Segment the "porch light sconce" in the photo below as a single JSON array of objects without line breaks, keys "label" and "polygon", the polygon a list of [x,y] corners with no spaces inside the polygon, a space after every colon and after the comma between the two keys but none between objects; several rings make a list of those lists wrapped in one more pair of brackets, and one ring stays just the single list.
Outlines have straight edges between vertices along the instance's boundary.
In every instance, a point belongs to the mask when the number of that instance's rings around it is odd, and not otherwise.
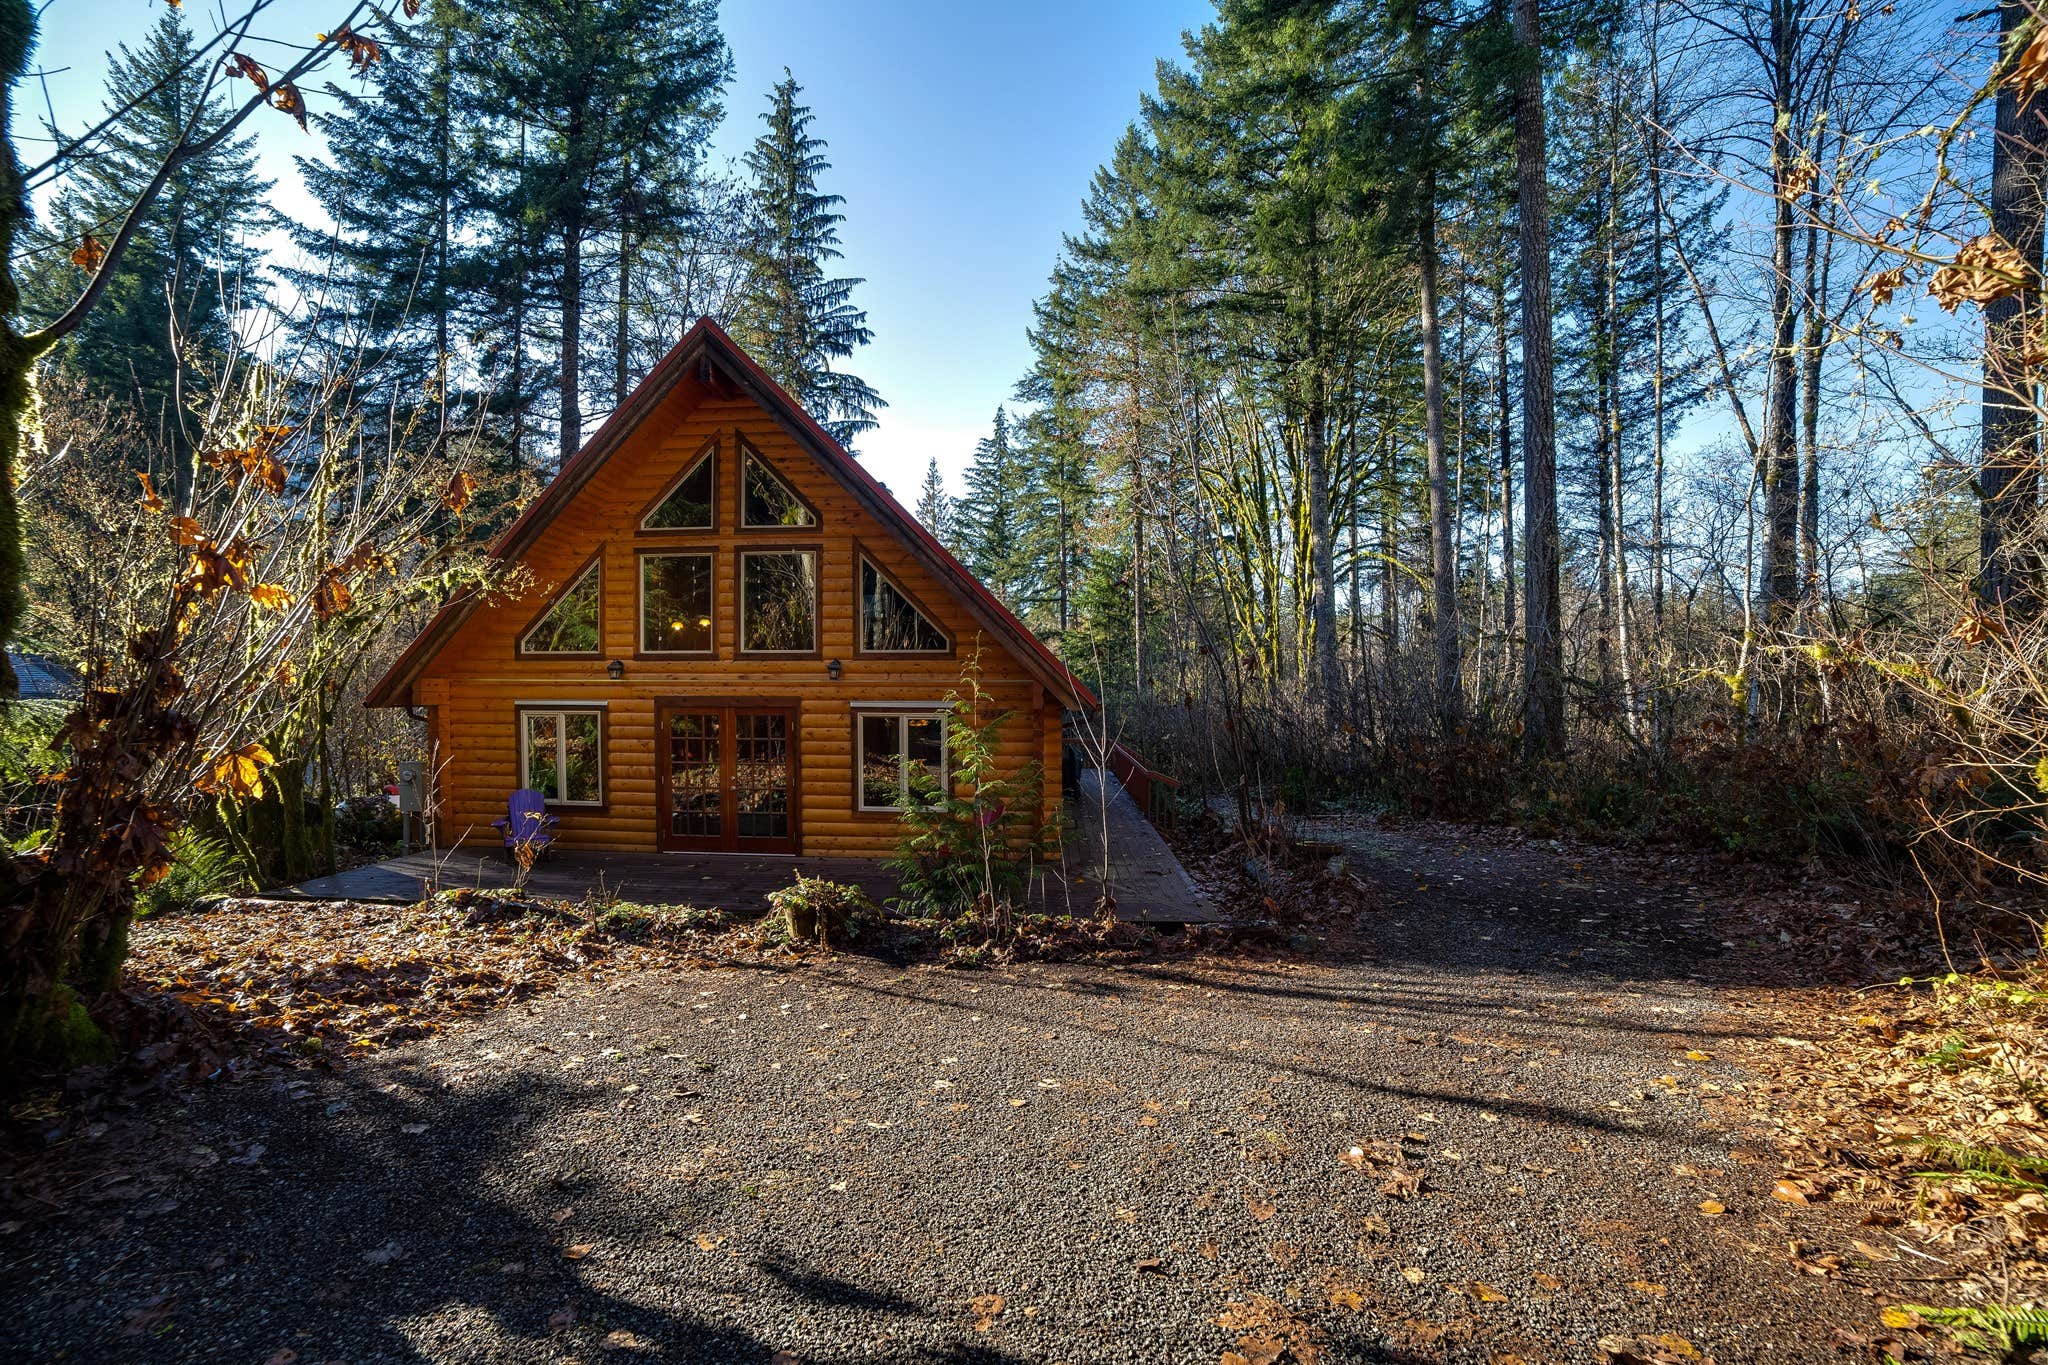
[{"label": "porch light sconce", "polygon": [[614,659],[607,664],[606,672],[609,679],[615,682],[620,681],[625,676],[625,666],[622,660]]},{"label": "porch light sconce", "polygon": [[838,658],[829,660],[826,666],[826,671],[829,679],[836,682],[841,678],[843,671],[843,664]]}]

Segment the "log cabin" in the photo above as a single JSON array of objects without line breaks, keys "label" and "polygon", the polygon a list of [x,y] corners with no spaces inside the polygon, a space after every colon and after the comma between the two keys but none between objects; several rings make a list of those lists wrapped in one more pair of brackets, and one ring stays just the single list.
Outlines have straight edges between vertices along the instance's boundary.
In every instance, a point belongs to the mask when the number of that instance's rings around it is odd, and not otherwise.
[{"label": "log cabin", "polygon": [[569,849],[883,857],[892,852],[916,768],[948,780],[944,712],[970,658],[1004,722],[996,752],[1006,772],[1043,764],[1044,820],[1059,812],[1064,713],[1098,705],[1087,687],[713,321],[696,324],[504,533],[490,553],[526,570],[519,594],[464,594],[446,603],[366,697],[370,707],[404,707],[427,725],[437,841],[443,846],[491,844],[514,789],[538,790],[557,819],[556,842]]}]

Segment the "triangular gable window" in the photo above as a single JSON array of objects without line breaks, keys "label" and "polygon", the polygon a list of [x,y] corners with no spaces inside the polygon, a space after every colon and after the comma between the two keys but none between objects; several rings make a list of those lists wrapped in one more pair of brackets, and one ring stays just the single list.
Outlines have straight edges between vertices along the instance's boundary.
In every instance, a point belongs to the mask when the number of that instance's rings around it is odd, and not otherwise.
[{"label": "triangular gable window", "polygon": [[810,527],[817,525],[817,515],[777,473],[756,453],[742,444],[743,464],[743,481],[741,493],[741,519],[743,527],[754,528]]},{"label": "triangular gable window", "polygon": [[861,647],[864,652],[885,653],[944,653],[951,647],[950,637],[920,609],[871,561],[864,556],[860,560],[861,590]]},{"label": "triangular gable window", "polygon": [[577,654],[594,655],[600,653],[600,625],[601,563],[595,558],[542,614],[520,639],[521,654]]},{"label": "triangular gable window", "polygon": [[648,530],[687,529],[710,529],[714,526],[715,468],[718,441],[713,437],[641,521],[641,528]]}]

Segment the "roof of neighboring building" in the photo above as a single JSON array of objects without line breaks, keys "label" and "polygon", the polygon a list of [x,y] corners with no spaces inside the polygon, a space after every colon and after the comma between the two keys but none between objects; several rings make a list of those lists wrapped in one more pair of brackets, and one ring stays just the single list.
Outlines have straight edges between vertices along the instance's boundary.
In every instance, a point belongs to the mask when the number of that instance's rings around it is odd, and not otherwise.
[{"label": "roof of neighboring building", "polygon": [[18,698],[24,700],[72,700],[81,695],[80,681],[74,673],[46,656],[10,651],[6,652],[19,684]]},{"label": "roof of neighboring building", "polygon": [[[951,592],[987,630],[1066,706],[1093,709],[1100,704],[1085,684],[1024,624],[710,318],[701,318],[656,366],[498,540],[490,553],[501,560],[517,560],[626,440],[686,378],[712,366],[753,399],[795,438]],[[465,592],[447,602],[365,698],[368,706],[396,706],[410,703],[412,684],[478,605],[478,596]]]}]

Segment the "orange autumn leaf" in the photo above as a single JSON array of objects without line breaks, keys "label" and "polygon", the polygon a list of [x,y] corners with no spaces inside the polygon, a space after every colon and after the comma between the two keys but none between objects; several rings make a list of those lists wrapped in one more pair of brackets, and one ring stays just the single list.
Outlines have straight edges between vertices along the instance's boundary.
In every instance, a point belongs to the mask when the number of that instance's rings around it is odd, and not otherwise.
[{"label": "orange autumn leaf", "polygon": [[293,117],[303,131],[307,130],[307,110],[303,98],[294,83],[284,82],[272,88],[267,94],[268,101],[275,108]]},{"label": "orange autumn leaf", "polygon": [[458,472],[450,479],[442,497],[442,504],[450,511],[459,513],[467,506],[477,486],[477,481],[474,476],[466,472]]},{"label": "orange autumn leaf", "polygon": [[88,233],[82,238],[79,246],[70,255],[71,263],[91,273],[96,273],[104,262],[107,253],[105,245],[94,235]]},{"label": "orange autumn leaf", "polygon": [[331,569],[319,579],[314,590],[312,600],[315,614],[320,620],[325,621],[348,610],[353,604],[354,596],[347,584]]},{"label": "orange autumn leaf", "polygon": [[261,794],[263,770],[274,763],[273,755],[261,744],[251,742],[236,749],[220,753],[210,760],[205,771],[193,784],[201,791],[244,798]]},{"label": "orange autumn leaf", "polygon": [[1859,287],[1869,293],[1875,306],[1883,307],[1888,305],[1893,295],[1905,283],[1905,271],[1903,267],[1895,267],[1874,274]]},{"label": "orange autumn leaf", "polygon": [[223,547],[203,538],[192,547],[186,583],[203,598],[211,598],[223,589],[249,590],[254,559],[260,547],[240,536]]},{"label": "orange autumn leaf", "polygon": [[247,55],[238,52],[229,54],[223,60],[223,69],[230,78],[239,77],[249,79],[260,92],[268,92],[270,85],[269,78],[261,65]]},{"label": "orange autumn leaf", "polygon": [[2023,104],[2044,89],[2048,89],[2048,27],[2038,29],[2030,44],[2020,53],[2006,79],[2018,92]]},{"label": "orange autumn leaf", "polygon": [[153,512],[163,511],[167,505],[163,497],[154,488],[151,474],[142,471],[138,476],[144,490],[141,504],[146,511]]},{"label": "orange autumn leaf", "polygon": [[257,606],[273,610],[281,610],[293,601],[293,594],[282,585],[274,583],[259,583],[250,588],[249,596]]},{"label": "orange autumn leaf", "polygon": [[370,37],[356,33],[345,25],[331,35],[323,33],[316,35],[316,41],[325,42],[332,38],[348,57],[353,71],[364,72],[382,57],[381,45]]},{"label": "orange autumn leaf", "polygon": [[2004,298],[2034,286],[2034,273],[2013,248],[1996,235],[1986,233],[1964,244],[1951,264],[1938,270],[1929,281],[1928,290],[1944,310],[1952,313],[1966,300],[1980,305]]},{"label": "orange autumn leaf", "polygon": [[194,546],[204,543],[206,538],[200,524],[190,515],[181,515],[171,519],[168,525],[173,544],[179,546]]}]

